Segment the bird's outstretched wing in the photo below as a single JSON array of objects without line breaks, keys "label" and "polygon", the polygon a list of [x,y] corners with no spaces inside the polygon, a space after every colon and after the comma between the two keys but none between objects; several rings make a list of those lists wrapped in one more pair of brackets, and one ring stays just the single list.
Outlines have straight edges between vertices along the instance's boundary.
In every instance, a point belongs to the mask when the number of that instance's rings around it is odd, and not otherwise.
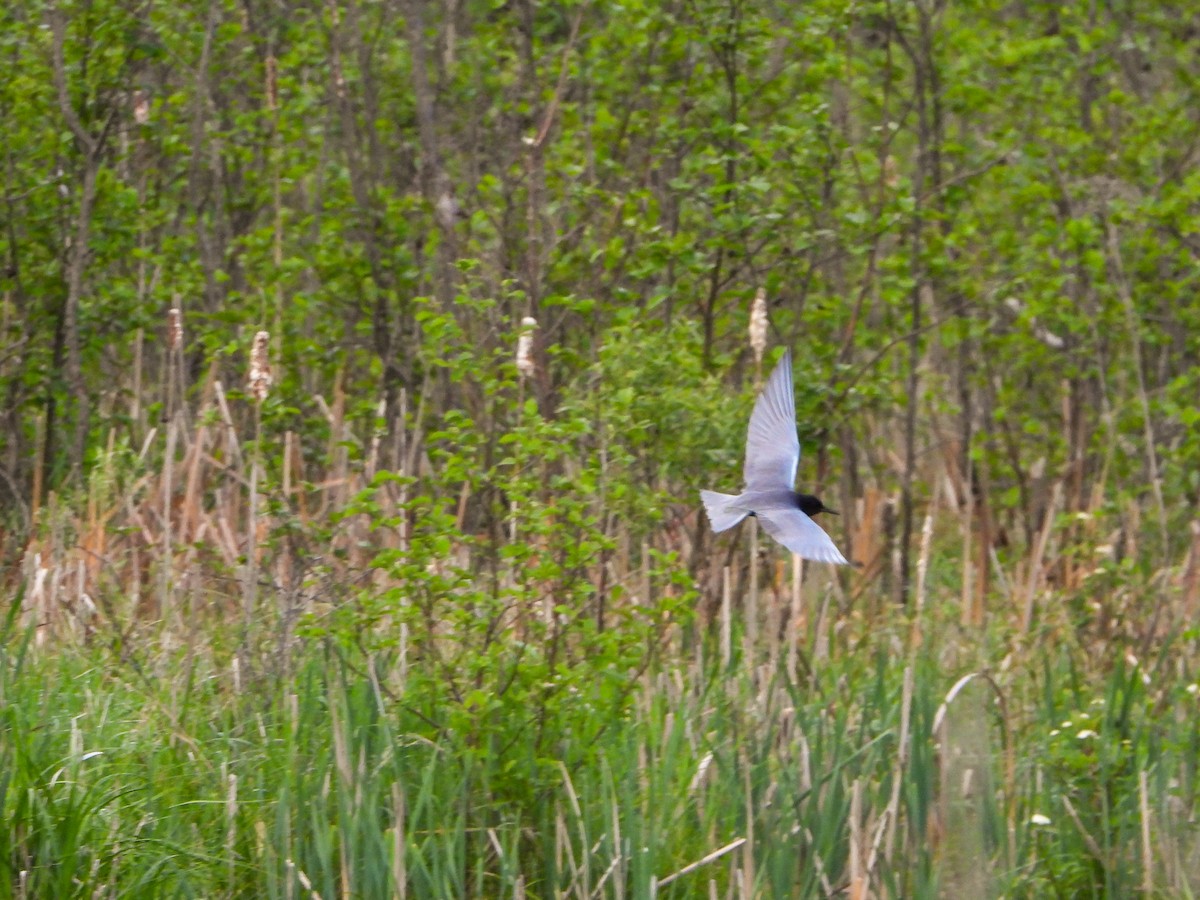
[{"label": "bird's outstretched wing", "polygon": [[847,561],[824,530],[809,516],[798,509],[772,509],[757,512],[758,519],[765,531],[791,551],[809,560],[845,565]]},{"label": "bird's outstretched wing", "polygon": [[793,489],[800,450],[795,421],[794,390],[792,379],[791,354],[788,349],[776,366],[757,400],[749,423],[744,470],[747,491],[783,488]]}]

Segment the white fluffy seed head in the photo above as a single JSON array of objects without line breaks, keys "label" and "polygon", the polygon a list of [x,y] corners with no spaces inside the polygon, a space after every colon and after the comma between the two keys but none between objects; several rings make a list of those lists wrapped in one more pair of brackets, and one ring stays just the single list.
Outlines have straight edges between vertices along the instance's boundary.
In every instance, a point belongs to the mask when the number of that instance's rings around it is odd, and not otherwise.
[{"label": "white fluffy seed head", "polygon": [[756,364],[760,364],[767,345],[768,318],[765,289],[759,288],[751,308],[749,326],[749,336],[750,344],[755,354]]},{"label": "white fluffy seed head", "polygon": [[532,377],[535,373],[535,366],[532,356],[533,335],[537,327],[537,323],[534,318],[526,316],[522,319],[521,330],[518,340],[516,355],[516,367],[520,376],[524,378]]},{"label": "white fluffy seed head", "polygon": [[269,345],[270,337],[268,331],[259,331],[255,335],[252,347],[248,383],[248,388],[252,396],[260,403],[266,399],[273,381],[269,358]]},{"label": "white fluffy seed head", "polygon": [[182,348],[183,336],[182,311],[177,307],[173,307],[168,310],[167,319],[167,338],[168,348],[173,351]]},{"label": "white fluffy seed head", "polygon": [[145,125],[149,124],[150,118],[150,101],[149,94],[144,90],[139,89],[133,92],[132,99],[132,104],[134,119],[137,125]]}]

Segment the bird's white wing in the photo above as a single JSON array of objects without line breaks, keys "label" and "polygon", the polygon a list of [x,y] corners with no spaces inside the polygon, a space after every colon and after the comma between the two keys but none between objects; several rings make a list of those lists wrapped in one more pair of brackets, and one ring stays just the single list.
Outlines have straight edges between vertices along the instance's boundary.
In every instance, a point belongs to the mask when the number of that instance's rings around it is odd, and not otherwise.
[{"label": "bird's white wing", "polygon": [[749,423],[744,471],[747,490],[776,489],[782,487],[793,490],[796,470],[800,455],[800,447],[796,431],[794,397],[790,350],[787,350],[776,366],[757,400]]},{"label": "bird's white wing", "polygon": [[844,565],[848,562],[824,530],[809,516],[798,509],[772,509],[757,512],[758,519],[765,531],[791,551],[806,559]]}]

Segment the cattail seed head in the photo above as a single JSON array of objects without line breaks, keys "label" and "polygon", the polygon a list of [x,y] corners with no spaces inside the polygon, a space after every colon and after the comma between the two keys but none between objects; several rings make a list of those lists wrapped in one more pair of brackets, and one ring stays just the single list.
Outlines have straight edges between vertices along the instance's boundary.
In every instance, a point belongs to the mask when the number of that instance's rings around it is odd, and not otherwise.
[{"label": "cattail seed head", "polygon": [[182,311],[177,307],[173,307],[168,310],[167,317],[167,342],[169,350],[174,351],[178,350],[182,347],[183,341]]},{"label": "cattail seed head", "polygon": [[269,343],[270,337],[268,331],[258,331],[255,336],[252,347],[248,384],[248,388],[253,397],[260,403],[265,401],[273,381],[269,358]]},{"label": "cattail seed head", "polygon": [[885,185],[890,189],[895,189],[899,184],[899,174],[897,162],[894,156],[888,154],[883,161],[883,177]]},{"label": "cattail seed head", "polygon": [[139,89],[133,92],[132,99],[133,113],[136,124],[141,125],[148,125],[150,118],[150,105],[149,94],[144,90]]},{"label": "cattail seed head", "polygon": [[750,314],[749,329],[749,341],[755,355],[756,365],[760,365],[767,343],[768,317],[765,290],[760,287],[753,302]]},{"label": "cattail seed head", "polygon": [[516,365],[518,372],[522,378],[532,377],[535,372],[535,366],[532,355],[533,334],[537,327],[537,323],[534,318],[525,316],[521,324],[521,332],[518,339],[516,358]]}]

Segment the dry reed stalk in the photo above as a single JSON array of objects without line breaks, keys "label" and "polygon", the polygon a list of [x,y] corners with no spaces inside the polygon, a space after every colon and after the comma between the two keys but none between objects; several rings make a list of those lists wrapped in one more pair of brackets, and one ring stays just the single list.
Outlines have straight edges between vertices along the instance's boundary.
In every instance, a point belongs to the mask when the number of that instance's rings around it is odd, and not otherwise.
[{"label": "dry reed stalk", "polygon": [[169,631],[169,619],[172,611],[171,592],[171,580],[173,564],[173,543],[172,502],[174,490],[173,473],[178,431],[178,421],[173,417],[166,423],[166,447],[164,452],[163,471],[161,478],[162,555],[160,561],[159,606],[158,612],[160,620]]},{"label": "dry reed stalk", "polygon": [[881,525],[882,521],[881,510],[884,495],[878,488],[869,487],[864,490],[862,497],[856,501],[855,527],[851,539],[854,558],[864,562],[860,580],[863,589],[879,575],[882,567]]},{"label": "dry reed stalk", "polygon": [[[814,629],[815,633],[813,653],[813,664],[825,661],[829,656],[828,611],[831,594],[831,590],[826,590],[822,599],[819,612]],[[815,664],[812,677],[816,678]]]},{"label": "dry reed stalk", "polygon": [[[570,870],[573,885],[580,880],[580,871],[560,803],[556,802],[555,828],[557,849],[556,856],[560,859],[565,859]],[[583,856],[587,856],[587,848],[585,847],[580,849]]]},{"label": "dry reed stalk", "polygon": [[720,848],[711,852],[671,874],[661,879],[656,879],[656,885],[660,888],[673,882],[708,864],[717,860],[739,848],[746,843],[746,838],[739,837]]},{"label": "dry reed stalk", "polygon": [[243,469],[244,463],[242,451],[236,429],[222,384],[219,380],[213,379],[213,393],[224,429],[224,435],[229,453],[230,463],[227,468],[232,471]]},{"label": "dry reed stalk", "polygon": [[350,434],[346,421],[346,394],[344,388],[344,369],[339,369],[336,374],[333,392],[333,404],[330,411],[331,417],[330,449],[329,458],[333,460],[331,477],[326,480],[331,486],[326,495],[328,503],[324,511],[339,510],[344,507],[349,477],[349,459],[348,446]]},{"label": "dry reed stalk", "polygon": [[145,424],[142,420],[142,410],[141,399],[143,372],[144,329],[140,327],[135,331],[134,342],[133,377],[132,393],[130,400],[130,421],[135,425],[135,435],[145,434]]},{"label": "dry reed stalk", "polygon": [[[1082,481],[1082,450],[1078,447],[1080,429],[1076,425],[1077,413],[1076,392],[1071,379],[1060,379],[1060,393],[1061,412],[1067,456],[1065,468],[1061,476],[1066,484],[1064,495],[1064,512],[1080,513],[1084,508]],[[1061,554],[1058,563],[1060,570],[1060,582],[1064,588],[1069,589],[1076,583],[1076,572],[1081,568],[1073,554]],[[1080,516],[1073,515],[1068,520],[1063,530],[1062,541],[1067,546],[1078,546],[1081,532]]]},{"label": "dry reed stalk", "polygon": [[290,498],[293,492],[293,479],[295,460],[297,434],[289,429],[284,432],[282,473],[280,490],[282,497],[286,499]]},{"label": "dry reed stalk", "polygon": [[232,501],[235,496],[230,488],[222,487],[215,492],[215,519],[216,531],[221,540],[216,543],[223,555],[225,564],[230,567],[235,567],[239,556],[239,541],[236,535],[234,522],[238,519],[237,511]]},{"label": "dry reed stalk", "polygon": [[393,812],[393,876],[396,897],[400,900],[406,900],[408,894],[406,848],[407,844],[406,821],[406,803],[402,785],[398,782],[393,782],[391,791]]},{"label": "dry reed stalk", "polygon": [[179,518],[179,539],[185,543],[189,543],[195,538],[203,512],[203,495],[205,482],[203,465],[208,438],[208,427],[202,423],[197,429],[183,463],[186,472],[184,496]]},{"label": "dry reed stalk", "polygon": [[144,508],[148,513],[152,500],[146,500],[140,505],[134,502],[134,491],[124,498],[125,514],[136,528],[143,545],[149,549],[156,545],[157,539],[151,530],[142,513]]},{"label": "dry reed stalk", "polygon": [[731,643],[732,621],[731,596],[732,592],[730,567],[726,565],[723,569],[722,590],[722,597],[719,616],[720,644],[721,661],[723,669],[728,670],[731,660],[732,650]]},{"label": "dry reed stalk", "polygon": [[128,584],[129,598],[129,618],[133,620],[141,603],[141,574],[141,545],[135,541],[131,543],[129,554],[129,580]]},{"label": "dry reed stalk", "polygon": [[1021,620],[1021,634],[1027,634],[1031,626],[1036,596],[1044,569],[1046,550],[1053,527],[1062,490],[1062,482],[1058,479],[1054,484],[1050,500],[1045,511],[1045,519],[1034,552],[1028,560],[1028,577]]},{"label": "dry reed stalk", "polygon": [[1195,621],[1197,597],[1200,592],[1200,520],[1193,520],[1190,524],[1191,544],[1181,579],[1181,607],[1182,621],[1187,622]]},{"label": "dry reed stalk", "polygon": [[[808,844],[808,850],[811,855],[812,860],[826,897],[833,897],[839,892],[834,889],[829,877],[828,871],[815,847],[816,842],[814,836],[809,828],[804,827],[803,834]],[[804,785],[806,790],[811,789],[811,780]]]},{"label": "dry reed stalk", "polygon": [[166,407],[168,421],[182,412],[183,394],[184,366],[183,362],[184,340],[182,313],[179,308],[173,307],[168,312],[168,319],[166,329],[167,369],[167,402]]},{"label": "dry reed stalk", "polygon": [[972,610],[974,591],[973,566],[973,542],[974,502],[973,492],[968,490],[965,494],[966,502],[960,517],[960,528],[962,543],[961,557],[962,573],[960,589],[960,625],[966,628],[973,618]]},{"label": "dry reed stalk", "polygon": [[641,544],[640,571],[640,600],[634,605],[651,605],[651,597],[652,585],[650,563],[650,545],[644,540]]},{"label": "dry reed stalk", "polygon": [[[890,863],[893,857],[896,828],[898,823],[900,810],[900,791],[910,751],[910,735],[911,713],[914,683],[914,670],[911,662],[904,670],[902,694],[901,720],[894,778],[886,814],[887,825],[884,849],[884,859]],[[867,868],[873,868],[873,864]]]},{"label": "dry reed stalk", "polygon": [[[322,900],[321,896],[313,887],[311,881],[304,871],[297,866],[290,858],[285,860],[285,866],[288,871],[295,875],[296,880],[304,890],[309,891],[309,900]],[[291,898],[291,884],[290,879],[287,882],[287,896]]]},{"label": "dry reed stalk", "polygon": [[[347,738],[347,729],[341,714],[340,704],[336,700],[328,705],[334,749],[334,759],[341,790],[346,790],[355,785],[355,777],[350,755]],[[352,852],[350,848],[340,847],[339,853],[342,893],[344,897],[352,896],[352,881],[348,864],[348,856]]]},{"label": "dry reed stalk", "polygon": [[791,683],[796,683],[800,641],[804,638],[805,625],[803,618],[802,590],[803,578],[803,559],[797,554],[792,554],[792,571],[791,600],[788,629],[788,648],[786,664],[788,678]]},{"label": "dry reed stalk", "polygon": [[977,466],[978,479],[980,487],[977,497],[972,494],[974,519],[978,529],[978,535],[975,542],[974,585],[974,600],[971,605],[972,615],[971,624],[982,628],[985,605],[991,586],[992,567],[989,562],[994,554],[994,534],[993,517],[990,500],[992,491],[989,470],[986,459],[971,462],[973,467]]},{"label": "dry reed stalk", "polygon": [[744,617],[744,663],[748,666],[755,661],[759,635],[759,607],[758,587],[759,583],[757,518],[751,517],[749,521],[749,541],[750,545],[749,568],[750,579]]},{"label": "dry reed stalk", "polygon": [[456,509],[455,526],[458,533],[462,533],[464,529],[468,503],[471,495],[470,485],[469,481],[464,481],[460,489],[458,502]]},{"label": "dry reed stalk", "polygon": [[776,672],[781,646],[781,635],[783,607],[779,597],[778,586],[782,580],[780,569],[784,564],[783,560],[777,559],[770,563],[768,568],[769,580],[769,590],[763,594],[764,616],[764,623],[766,631],[767,663],[769,671]]},{"label": "dry reed stalk", "polygon": [[1117,229],[1111,220],[1105,220],[1107,241],[1106,245],[1110,265],[1115,276],[1113,280],[1124,309],[1134,357],[1133,362],[1144,427],[1144,441],[1150,485],[1155,501],[1163,553],[1169,548],[1167,515],[1157,452],[1157,444],[1149,392],[1146,382],[1141,339],[1141,320],[1136,310],[1130,287],[1125,274]]},{"label": "dry reed stalk", "polygon": [[75,554],[75,582],[74,589],[70,596],[70,604],[68,608],[72,614],[66,621],[66,629],[76,640],[80,640],[88,631],[85,621],[94,605],[86,592],[85,577],[85,563],[81,554]]},{"label": "dry reed stalk", "polygon": [[934,490],[932,500],[922,526],[917,569],[917,581],[910,639],[910,646],[914,648],[919,647],[922,641],[921,622],[927,595],[927,581],[929,562],[932,544],[934,518],[938,510],[939,491]]},{"label": "dry reed stalk", "polygon": [[756,375],[756,383],[761,380],[761,364],[767,343],[768,319],[765,289],[760,287],[757,291],[751,308],[749,320],[749,341],[755,357]]},{"label": "dry reed stalk", "polygon": [[44,640],[43,625],[47,623],[47,581],[50,575],[50,568],[42,564],[42,553],[40,549],[34,551],[31,546],[25,552],[26,565],[24,599],[25,620],[22,625],[35,628],[35,644],[41,646]]},{"label": "dry reed stalk", "polygon": [[[407,418],[407,411],[408,399],[407,389],[402,387],[400,391],[397,430],[398,434],[397,455],[396,463],[399,473],[404,479],[399,486],[397,503],[402,510],[408,505],[408,488],[407,477],[411,475],[411,469],[407,454],[408,435]],[[402,551],[408,551],[408,516],[403,514],[400,518],[399,533],[399,546]]]},{"label": "dry reed stalk", "polygon": [[924,608],[927,592],[927,576],[932,542],[934,518],[938,510],[937,492],[935,490],[932,502],[923,522],[917,572],[918,578],[918,589],[916,599],[916,612],[920,613]]},{"label": "dry reed stalk", "polygon": [[867,900],[869,888],[869,877],[864,867],[862,856],[862,843],[863,837],[861,833],[862,805],[862,779],[854,779],[851,790],[851,803],[849,815],[849,876],[848,897],[852,900]]},{"label": "dry reed stalk", "polygon": [[44,483],[43,454],[42,450],[45,446],[45,412],[39,412],[35,417],[35,426],[34,447],[39,448],[34,454],[33,464],[31,496],[29,515],[30,519],[30,533],[34,531],[38,522]]},{"label": "dry reed stalk", "polygon": [[[516,350],[515,365],[518,375],[518,390],[516,416],[518,429],[522,424],[526,381],[536,375],[536,367],[533,360],[533,337],[537,327],[536,319],[526,315],[522,320],[519,332]],[[518,503],[514,498],[510,505],[509,540],[515,542],[517,538]]]},{"label": "dry reed stalk", "polygon": [[63,599],[60,595],[64,586],[66,551],[66,542],[63,532],[66,520],[66,514],[60,507],[57,492],[51,492],[48,498],[47,512],[50,517],[51,531],[51,539],[49,557],[51,576],[48,581],[49,587],[47,598],[45,626],[47,639],[51,634],[50,630],[54,625],[54,619],[58,618],[58,611],[64,607]]},{"label": "dry reed stalk", "polygon": [[[372,426],[371,436],[364,466],[364,478],[369,483],[374,477],[378,467],[380,454],[379,453],[380,444],[384,433],[380,428]],[[386,409],[386,401],[382,399],[376,405],[376,420],[383,420]]]},{"label": "dry reed stalk", "polygon": [[1065,809],[1078,831],[1085,845],[1095,860],[1106,872],[1110,870],[1110,866],[1107,856],[1093,836],[1089,833],[1073,805],[1067,796],[1061,794],[1060,799]]},{"label": "dry reed stalk", "polygon": [[225,771],[225,764],[221,763],[227,786],[225,809],[227,824],[225,848],[227,863],[227,875],[230,884],[235,883],[234,877],[237,859],[236,849],[237,829],[238,793],[237,787],[238,778],[236,773]]},{"label": "dry reed stalk", "polygon": [[973,689],[969,696],[978,700],[965,706],[955,700],[979,678],[996,688],[986,676],[976,671],[963,677],[952,687],[935,713],[932,732],[937,742],[940,761],[940,791],[936,817],[942,829],[942,874],[948,896],[989,896],[987,869],[978,862],[985,857],[982,797],[990,794],[989,779],[991,754],[985,705]]},{"label": "dry reed stalk", "polygon": [[739,872],[744,878],[745,889],[748,896],[752,895],[756,879],[756,869],[754,853],[755,843],[753,795],[750,766],[744,751],[739,751],[738,758],[743,777],[743,787],[745,799],[745,821],[746,833],[742,849],[742,864]]},{"label": "dry reed stalk", "polygon": [[273,380],[269,358],[270,337],[268,332],[260,331],[255,334],[252,346],[247,386],[254,403],[254,451],[250,467],[250,481],[248,493],[246,552],[246,570],[243,603],[244,629],[243,648],[248,646],[254,609],[256,605],[259,561],[259,528],[258,515],[260,500],[258,486],[262,455],[262,406],[267,398]]},{"label": "dry reed stalk", "polygon": [[431,391],[432,379],[431,374],[426,374],[419,393],[417,407],[409,433],[409,445],[405,470],[409,476],[416,476],[420,472],[423,432],[422,428],[427,410],[427,401]]},{"label": "dry reed stalk", "polygon": [[1142,767],[1139,771],[1138,791],[1139,795],[1139,806],[1141,822],[1141,846],[1143,861],[1143,878],[1142,889],[1145,896],[1150,897],[1155,895],[1151,823],[1151,813],[1148,796],[1147,775],[1146,769]]},{"label": "dry reed stalk", "polygon": [[[78,547],[82,552],[85,565],[85,585],[95,584],[106,556],[107,536],[107,525],[118,507],[110,505],[106,487],[115,481],[111,469],[115,443],[115,431],[108,430],[104,460],[99,471],[90,478],[85,510],[86,526],[80,530],[77,540]],[[104,513],[99,509],[105,507]]]},{"label": "dry reed stalk", "polygon": [[[595,897],[606,896],[603,892],[604,886],[609,879],[616,873],[623,860],[622,854],[618,850],[597,882],[595,887],[590,895]],[[618,898],[623,896],[623,890],[619,877],[614,880],[614,892]],[[518,889],[523,891],[523,883],[522,876],[518,875],[514,892],[516,896]]]},{"label": "dry reed stalk", "polygon": [[591,845],[578,796],[569,773],[564,763],[560,760],[558,764],[563,779],[563,783],[575,817],[581,843],[581,865],[579,875],[580,883],[580,896],[591,896],[592,892],[590,886],[590,861],[593,854],[590,850]]}]

